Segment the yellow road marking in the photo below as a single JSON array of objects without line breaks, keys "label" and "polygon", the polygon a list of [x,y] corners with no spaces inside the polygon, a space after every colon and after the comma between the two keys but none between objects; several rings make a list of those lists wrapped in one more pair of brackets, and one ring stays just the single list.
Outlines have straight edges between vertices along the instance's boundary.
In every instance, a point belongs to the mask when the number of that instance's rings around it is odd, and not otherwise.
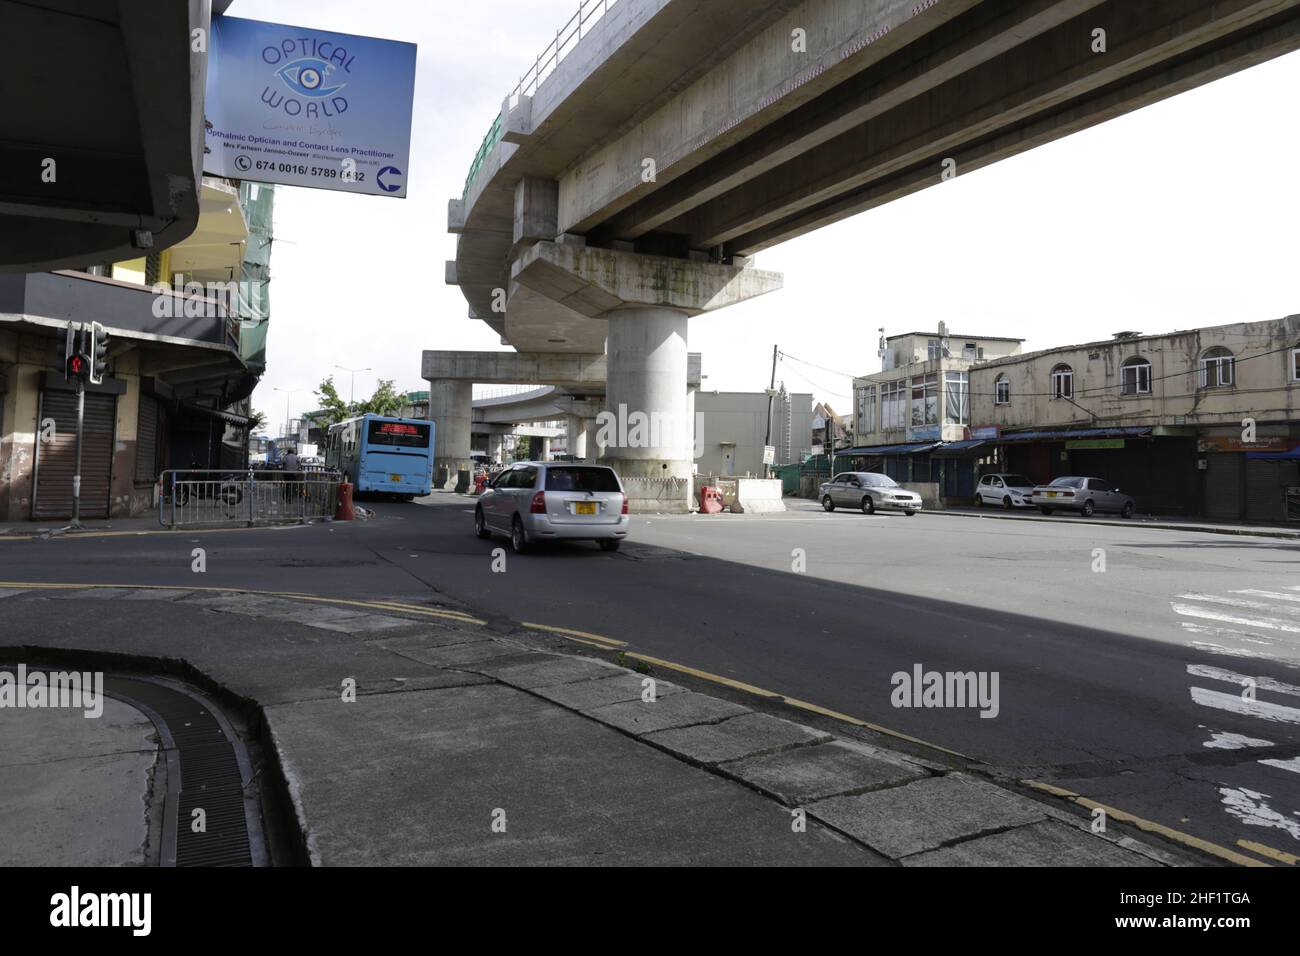
[{"label": "yellow road marking", "polygon": [[908,741],[964,759],[972,759],[961,753],[897,731],[835,711],[831,710],[772,691],[685,665],[634,652],[628,652],[627,656],[716,683],[751,694],[769,699],[783,701],[795,707],[813,712],[857,726],[866,728],[887,736]]},{"label": "yellow road marking", "polygon": [[1239,838],[1237,845],[1263,856],[1294,867],[1300,861],[1300,856],[1276,849],[1260,843]]},{"label": "yellow road marking", "polygon": [[223,593],[244,593],[333,604],[355,606],[378,610],[393,610],[441,618],[463,623],[483,626],[488,623],[463,612],[424,608],[413,605],[394,604],[325,597],[301,592],[284,592],[232,587],[194,586],[175,586],[122,584],[31,583],[30,582],[0,582],[0,588],[17,588],[59,590],[104,589],[172,590]]},{"label": "yellow road marking", "polygon": [[627,646],[625,642],[584,631],[530,622],[521,622],[524,627],[531,629],[555,633],[585,643],[595,642],[595,646],[599,646],[607,648],[618,648]]},{"label": "yellow road marking", "polygon": [[1206,840],[1097,802],[1071,791],[1039,781],[1022,779],[1021,783],[1045,793],[1066,799],[1086,808],[1103,810],[1109,818],[1130,823],[1142,830],[1158,834],[1183,845],[1194,848],[1227,861],[1250,867],[1268,867],[1268,864]]}]

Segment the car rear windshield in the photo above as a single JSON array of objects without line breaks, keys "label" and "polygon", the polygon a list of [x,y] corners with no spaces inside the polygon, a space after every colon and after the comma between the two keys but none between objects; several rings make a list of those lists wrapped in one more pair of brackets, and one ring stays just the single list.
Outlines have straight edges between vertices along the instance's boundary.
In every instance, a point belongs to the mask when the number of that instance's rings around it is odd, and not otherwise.
[{"label": "car rear windshield", "polygon": [[1084,479],[1077,477],[1061,477],[1052,481],[1050,487],[1059,487],[1082,488]]},{"label": "car rear windshield", "polygon": [[547,468],[545,489],[549,491],[614,492],[621,491],[617,477],[611,469],[598,467],[575,467],[555,468]]}]

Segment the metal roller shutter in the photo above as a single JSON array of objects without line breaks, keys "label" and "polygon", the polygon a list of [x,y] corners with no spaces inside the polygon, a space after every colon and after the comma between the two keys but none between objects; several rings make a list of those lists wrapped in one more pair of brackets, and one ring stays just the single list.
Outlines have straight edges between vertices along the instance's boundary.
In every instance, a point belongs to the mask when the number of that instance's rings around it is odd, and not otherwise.
[{"label": "metal roller shutter", "polygon": [[157,400],[148,395],[140,395],[135,462],[135,483],[140,484],[156,479],[157,459],[157,443],[159,431],[159,406]]},{"label": "metal roller shutter", "polygon": [[1294,462],[1251,460],[1246,462],[1246,518],[1250,521],[1282,522],[1287,520],[1286,503],[1286,487],[1295,484],[1296,466]]},{"label": "metal roller shutter", "polygon": [[[52,418],[55,423],[55,439],[49,442],[37,441],[36,483],[33,512],[36,519],[68,517],[72,514],[73,477],[76,465],[77,396],[74,392],[48,391],[42,393],[40,419]],[[81,516],[92,518],[109,517],[110,483],[116,411],[116,395],[86,394],[82,459]]]},{"label": "metal roller shutter", "polygon": [[1205,514],[1208,518],[1227,521],[1238,521],[1242,518],[1241,473],[1242,455],[1229,453],[1210,453],[1206,455],[1207,465],[1205,476]]}]

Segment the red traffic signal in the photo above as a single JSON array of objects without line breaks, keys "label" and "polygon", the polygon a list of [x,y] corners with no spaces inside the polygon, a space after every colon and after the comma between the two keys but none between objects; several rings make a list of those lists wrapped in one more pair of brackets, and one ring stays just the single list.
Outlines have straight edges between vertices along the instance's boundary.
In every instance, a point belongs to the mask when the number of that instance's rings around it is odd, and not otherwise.
[{"label": "red traffic signal", "polygon": [[67,357],[65,372],[67,378],[84,380],[88,379],[90,372],[90,363],[88,358],[84,355],[80,353],[74,353]]}]

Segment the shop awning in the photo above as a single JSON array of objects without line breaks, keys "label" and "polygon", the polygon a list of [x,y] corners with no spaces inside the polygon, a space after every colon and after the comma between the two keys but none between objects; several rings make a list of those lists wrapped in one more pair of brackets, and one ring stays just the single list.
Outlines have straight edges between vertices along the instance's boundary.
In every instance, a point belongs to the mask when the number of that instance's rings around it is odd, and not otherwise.
[{"label": "shop awning", "polygon": [[1291,461],[1300,460],[1300,444],[1288,450],[1284,451],[1270,451],[1248,452],[1245,454],[1246,460],[1272,461]]},{"label": "shop awning", "polygon": [[239,427],[247,427],[250,421],[248,417],[189,402],[182,402],[182,407],[190,412],[215,418]]},{"label": "shop awning", "polygon": [[908,455],[928,452],[939,446],[940,442],[925,442],[923,443],[914,443],[850,448],[836,452],[836,457],[878,456],[885,455]]},{"label": "shop awning", "polygon": [[1152,426],[1123,427],[1032,431],[1013,433],[1004,433],[998,441],[1005,443],[1044,441],[1062,441],[1082,439],[1126,438],[1151,436]]},{"label": "shop awning", "polygon": [[982,439],[973,439],[945,443],[943,446],[933,452],[933,457],[964,457],[974,454],[977,449],[990,444],[990,440]]}]

